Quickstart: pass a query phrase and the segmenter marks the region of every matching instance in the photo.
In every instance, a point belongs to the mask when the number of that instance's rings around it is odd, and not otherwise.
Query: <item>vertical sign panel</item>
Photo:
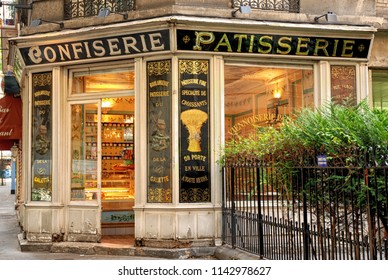
[[[180,123],[180,181],[179,202],[185,203],[210,202],[211,198],[210,185],[209,158],[209,145],[210,147],[209,134],[209,60],[179,60],[179,69]]]
[[[356,70],[355,66],[331,66],[331,81],[332,101],[337,104],[341,104],[345,101],[349,105],[357,105],[356,82]]]
[[[51,201],[52,197],[52,115],[51,111],[52,105],[52,72],[45,72],[43,73],[35,73],[32,77],[32,115],[33,113],[32,136],[32,194],[31,201]]]
[[[150,203],[172,203],[171,160],[171,95],[172,90],[171,81],[171,60],[164,60],[162,61],[153,61],[147,63],[148,107],[148,184],[147,201]]]

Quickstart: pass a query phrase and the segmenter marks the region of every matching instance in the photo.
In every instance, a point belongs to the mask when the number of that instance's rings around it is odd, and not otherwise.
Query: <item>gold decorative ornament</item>
[[[180,60],[179,63],[180,74],[191,74],[195,75],[202,74],[208,74],[209,66],[209,61],[205,60]]]
[[[34,87],[38,86],[42,86],[51,85],[52,83],[52,73],[44,73],[40,74],[34,74],[33,77],[33,85]]]
[[[164,61],[160,61],[152,62],[148,63],[148,75],[151,76],[159,76],[164,75],[170,73],[171,67],[171,62],[170,60],[166,60]]]

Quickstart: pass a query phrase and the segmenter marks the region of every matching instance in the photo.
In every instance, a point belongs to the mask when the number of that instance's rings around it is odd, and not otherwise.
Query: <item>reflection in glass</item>
[[[107,92],[129,90],[134,90],[134,71],[127,69],[114,69],[106,70],[101,71],[96,70],[94,71],[90,71],[78,72],[74,73],[72,81],[72,88],[71,90],[72,94],[93,93],[103,92]]]
[[[373,106],[374,108],[383,109],[388,109],[388,71],[386,70],[372,70],[372,86]]]
[[[92,119],[86,119],[86,113],[87,107],[92,105],[77,104],[71,106],[71,152],[72,150],[71,159],[71,200],[92,200],[97,199],[97,134],[98,128],[97,123]],[[89,189],[94,189],[94,192],[87,190]]]
[[[225,139],[229,140],[236,136],[246,137],[255,132],[258,127],[269,126],[278,127],[285,116],[291,116],[304,107],[314,107],[313,72],[311,68],[267,67],[258,67],[234,65],[225,65]]]

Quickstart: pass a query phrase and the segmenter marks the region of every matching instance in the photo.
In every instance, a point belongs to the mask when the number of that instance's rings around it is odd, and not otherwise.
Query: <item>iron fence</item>
[[[299,13],[300,11],[300,0],[234,0],[233,3],[233,7],[236,8],[246,5],[251,7],[253,9],[268,10],[279,11],[283,11],[295,13]]]
[[[351,260],[388,259],[388,209],[388,167],[340,168],[302,167],[285,170],[257,163],[226,165],[223,170],[223,241],[232,246],[269,259],[284,260]]]
[[[95,16],[99,13],[100,9],[105,8],[109,8],[110,11],[118,13],[122,12],[126,12],[135,10],[135,0],[65,0],[64,9],[64,19],[66,20],[75,18]]]

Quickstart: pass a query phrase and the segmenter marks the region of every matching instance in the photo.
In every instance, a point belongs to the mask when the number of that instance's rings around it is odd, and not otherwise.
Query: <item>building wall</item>
[[[31,19],[40,19],[54,21],[63,19],[64,9],[64,1],[62,0],[47,0],[45,1],[35,1],[32,5],[31,15]]]
[[[317,1],[311,0],[301,0],[301,13],[314,14],[323,14],[329,11],[335,12],[339,15],[350,15],[357,16],[355,15],[368,16],[376,16],[376,0],[340,0],[342,1],[323,0],[319,1],[319,5],[317,5]]]
[[[388,14],[388,1],[386,0],[376,0],[376,15],[379,16],[387,16]]]
[[[136,2],[136,6],[137,10],[143,10],[151,8],[155,8],[166,7],[174,5],[182,6],[205,7],[227,8],[231,6],[231,1],[227,0],[137,0]]]

